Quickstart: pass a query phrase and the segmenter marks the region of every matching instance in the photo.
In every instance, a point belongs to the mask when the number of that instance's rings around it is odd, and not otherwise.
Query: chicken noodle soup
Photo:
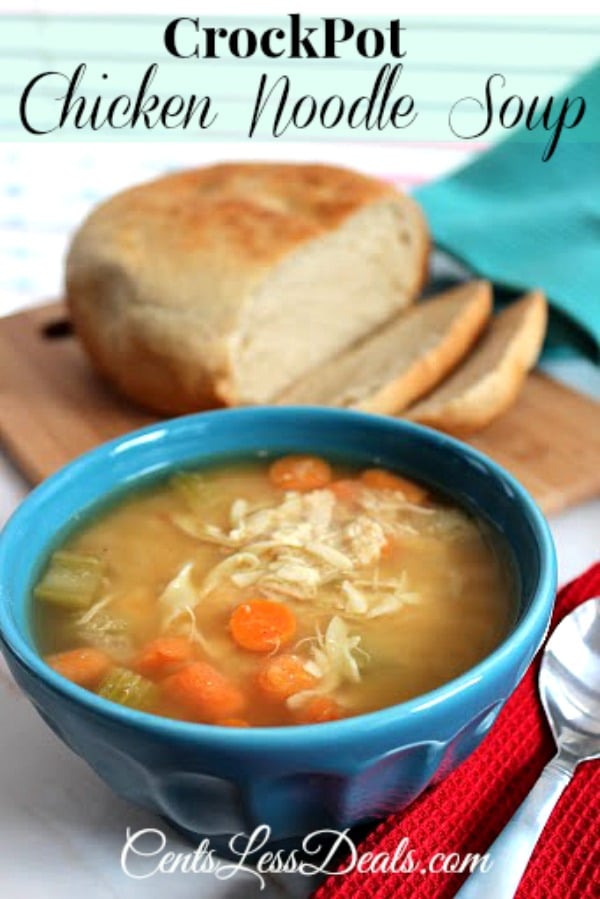
[[[52,556],[34,592],[37,636],[41,652],[57,673],[117,703],[169,717],[240,727],[322,722],[379,709],[429,691],[461,673],[490,653],[508,632],[515,618],[514,586],[504,548],[484,524],[415,483],[383,469],[355,470],[309,456],[286,456],[274,461],[253,460],[175,475],[169,480],[128,498],[82,529]]]

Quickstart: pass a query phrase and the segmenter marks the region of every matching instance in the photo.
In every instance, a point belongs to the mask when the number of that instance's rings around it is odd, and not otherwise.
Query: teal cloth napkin
[[[563,92],[568,97],[584,96],[587,108],[581,123],[571,130],[563,130],[553,157],[545,163],[540,159],[548,136],[540,127],[531,133],[522,128],[456,173],[421,188],[414,194],[425,209],[435,242],[477,274],[488,278],[501,287],[517,291],[541,287],[550,301],[552,313],[545,354],[573,354],[600,361],[600,64]]]

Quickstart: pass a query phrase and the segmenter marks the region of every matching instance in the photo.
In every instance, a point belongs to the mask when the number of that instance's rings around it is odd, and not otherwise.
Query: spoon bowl
[[[559,624],[546,645],[540,670],[539,681],[541,700],[559,751],[563,754],[572,754],[577,761],[600,757],[600,597],[586,601],[578,607]]]
[[[491,865],[484,870],[480,868],[470,876],[454,899],[510,899],[515,895],[534,848],[558,800],[569,783],[577,765],[600,757],[600,596],[581,604],[561,621],[552,634],[545,647],[539,672],[539,687],[542,704],[550,725],[558,751],[554,758],[546,766],[531,791],[487,852]]]

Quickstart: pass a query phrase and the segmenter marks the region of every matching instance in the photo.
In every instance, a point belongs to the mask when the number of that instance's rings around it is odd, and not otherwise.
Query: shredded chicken
[[[370,604],[366,612],[366,617],[373,618],[399,611],[403,606],[418,604],[421,600],[420,594],[408,589],[408,578],[404,570],[398,577],[382,579],[377,577],[373,580],[357,578],[356,583],[357,587],[367,588],[377,593],[378,599]]]
[[[237,546],[237,542],[225,535],[221,529],[214,525],[205,522],[188,512],[178,512],[171,515],[171,520],[178,528],[189,536],[206,543],[212,543],[220,546],[233,548]]]
[[[74,626],[78,639],[89,645],[108,652],[116,659],[125,660],[130,656],[133,648],[133,643],[130,635],[128,622],[123,618],[110,613],[107,609],[115,599],[114,594],[108,594],[97,601],[88,609],[75,619]]]
[[[324,635],[318,631],[316,637],[311,639],[310,656],[304,666],[306,671],[318,680],[318,684],[313,688],[295,693],[286,700],[289,709],[297,709],[316,695],[321,695],[332,692],[345,683],[358,683],[361,679],[360,669],[357,657],[361,654],[360,644],[361,640],[360,635],[351,635],[345,621],[340,616],[332,616]]]
[[[299,601],[318,600],[320,606],[355,616],[375,617],[395,611],[418,598],[408,588],[405,574],[385,584],[379,583],[378,566],[389,536],[417,532],[404,520],[408,511],[422,508],[408,503],[399,492],[365,489],[360,492],[360,511],[348,510],[329,489],[319,489],[303,493],[288,490],[279,502],[252,507],[242,496],[232,503],[229,514],[229,530],[199,519],[192,513],[178,513],[173,516],[174,523],[188,534],[203,542],[216,544],[233,551],[225,559],[213,567],[199,587],[199,596],[205,596],[229,583],[239,589],[256,588],[267,597],[290,597]]]
[[[351,554],[356,557],[360,565],[369,565],[378,561],[387,541],[383,526],[373,519],[365,515],[361,515],[349,523],[344,529],[344,537],[348,541]]]
[[[261,561],[258,555],[250,551],[240,551],[226,558],[211,569],[203,582],[200,592],[200,596],[206,596],[222,584],[223,580],[232,579],[241,575],[243,580],[247,580],[249,574],[251,584],[253,575],[260,575]]]
[[[197,642],[210,654],[212,653],[208,644],[204,639],[198,629],[195,614],[195,609],[201,598],[201,594],[192,581],[193,562],[187,562],[167,585],[158,600],[161,617],[162,632],[184,635],[190,639]]]
[[[230,512],[230,520],[233,528],[238,527],[245,516],[247,515],[249,507],[248,501],[242,498],[237,498],[232,504]]]
[[[368,613],[369,605],[368,601],[363,591],[359,590],[350,580],[344,580],[340,586],[346,598],[345,610],[349,613],[358,615]]]

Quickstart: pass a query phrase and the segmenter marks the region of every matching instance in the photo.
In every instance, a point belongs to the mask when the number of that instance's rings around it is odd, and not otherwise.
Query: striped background
[[[85,93],[92,98],[102,91],[107,102],[121,93],[133,94],[148,64],[156,61],[160,67],[152,88],[165,97],[173,93],[209,95],[220,118],[207,132],[170,130],[168,140],[228,140],[245,139],[261,73],[266,73],[272,83],[281,74],[290,75],[294,97],[309,92],[322,99],[335,92],[350,100],[369,91],[378,68],[391,58],[363,59],[347,45],[338,60],[248,58],[236,60],[225,54],[220,60],[180,60],[169,56],[163,45],[163,33],[170,16],[87,16],[5,16],[0,37],[4,73],[0,83],[0,135],[5,139],[19,138],[18,99],[22,89],[33,76],[49,69],[71,74],[79,62],[86,61]],[[546,96],[595,60],[600,42],[600,18],[449,19],[405,17],[402,43],[405,68],[396,91],[413,94],[419,114],[415,123],[402,133],[388,128],[383,133],[353,131],[341,123],[332,131],[315,127],[293,133],[294,140],[345,139],[393,142],[452,139],[447,114],[455,101],[466,96],[482,96],[486,77],[497,71],[507,78],[506,90],[497,89],[503,98],[515,92],[525,97]],[[43,81],[35,91],[36,124],[49,127],[56,122],[56,96],[64,81]],[[287,16],[274,17],[201,17],[202,26],[288,27]],[[132,135],[127,130],[63,131],[51,139],[122,140]],[[475,132],[482,116],[476,104],[464,105],[464,133]],[[353,19],[357,29],[368,25],[386,28],[388,18]],[[164,139],[164,132],[135,130],[132,138],[144,140]],[[254,138],[269,139],[270,131],[265,122]],[[193,36],[183,31],[182,46],[192,46]],[[318,20],[303,16],[305,25],[320,25]]]
[[[300,93],[309,90],[322,96],[337,92],[352,97],[367,90],[384,59],[371,61],[349,57],[335,61],[267,61],[261,57],[233,63],[229,58],[218,61],[172,60],[162,46],[162,33],[169,16],[53,16],[33,14],[0,17],[0,315],[60,292],[63,253],[70,233],[94,203],[120,188],[173,168],[228,158],[258,158],[318,160],[345,163],[392,180],[408,189],[453,169],[487,146],[487,141],[454,141],[447,125],[448,110],[456,98],[480,92],[488,74],[500,70],[508,79],[510,90],[526,96],[553,94],[596,60],[600,43],[600,18],[447,19],[403,17],[406,79],[403,89],[414,95],[421,113],[413,129],[368,137],[354,133],[307,134],[278,140],[244,139],[260,73],[289,74]],[[161,87],[168,93],[210,93],[222,114],[217,131],[181,141],[179,132],[150,133],[151,140],[130,142],[132,135],[118,131],[119,143],[101,141],[102,132],[92,140],[64,142],[35,138],[25,143],[17,118],[18,97],[27,81],[36,73],[50,69],[70,71],[81,61],[89,62],[88,92],[93,95],[103,70],[108,72],[111,93],[131,92],[149,62],[160,62]],[[230,22],[258,27],[279,24],[281,20],[237,17]],[[201,17],[202,24],[229,24],[225,18]],[[367,23],[385,25],[388,20],[371,20]]]

